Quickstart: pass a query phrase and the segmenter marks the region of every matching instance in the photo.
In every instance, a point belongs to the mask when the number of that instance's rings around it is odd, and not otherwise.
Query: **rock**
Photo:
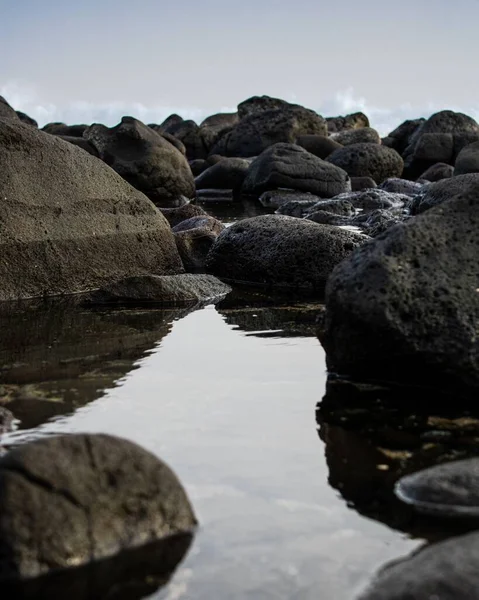
[[[196,189],[231,189],[235,191],[240,190],[250,165],[249,161],[239,158],[225,158],[210,167],[198,176],[195,180]]]
[[[312,206],[322,198],[308,193],[297,192],[293,190],[285,189],[278,189],[276,190],[270,190],[263,193],[259,198],[259,202],[266,208],[278,209],[282,206],[292,202],[306,202]]]
[[[363,236],[326,225],[319,225],[309,221],[281,215],[263,215],[234,223],[220,234],[207,257],[206,266],[207,271],[221,278],[234,281],[275,288],[288,288],[299,294],[320,290],[334,267],[364,241]]]
[[[167,141],[153,130],[142,123],[130,117],[123,117],[121,123],[115,127],[109,128],[99,124],[92,125],[85,131],[84,136],[96,149],[102,159],[134,187],[143,192],[158,206],[174,206],[183,201],[182,197],[193,198],[195,194],[194,180],[187,159]]]
[[[404,151],[410,143],[410,139],[415,133],[425,122],[424,117],[412,120],[406,120],[394,130],[388,134],[387,139],[392,140],[390,148],[391,147],[402,155]]]
[[[479,533],[474,532],[425,547],[408,558],[400,561],[396,561],[382,569],[377,577],[366,591],[361,595],[359,600],[423,600],[427,599],[450,600],[470,600],[476,596],[476,591],[479,587],[478,565],[479,561]]]
[[[248,195],[258,197],[265,191],[280,188],[287,188],[319,195],[321,197],[328,198],[350,190],[350,181],[346,172],[314,156],[298,146],[290,144],[275,144],[254,160],[250,166],[243,184],[242,193]]]
[[[254,114],[256,115],[270,110],[274,110],[286,108],[298,105],[293,105],[283,100],[264,95],[262,96],[254,96],[244,101],[239,104],[237,113],[240,120],[245,118]]]
[[[193,175],[196,177],[202,173],[209,168],[209,164],[206,160],[202,159],[196,159],[194,160],[189,162]]]
[[[311,196],[310,199],[307,199],[307,195],[304,195],[304,199],[294,199],[287,202],[278,207],[276,214],[286,215],[292,217],[301,218],[315,206],[320,199],[316,196]]]
[[[347,200],[332,198],[334,199],[328,200],[321,200],[312,207],[311,212],[316,210],[327,211],[334,214],[344,216],[352,216],[355,214],[355,210],[353,204]]]
[[[167,132],[182,142],[184,146],[188,160],[204,159],[208,156],[209,148],[202,137],[200,127],[192,120],[187,120],[169,128]]]
[[[328,282],[326,293],[326,318],[320,329],[320,338],[327,354],[327,362],[329,370],[360,378],[422,385],[447,392],[452,390],[457,398],[469,402],[474,401],[479,387],[479,349],[476,342],[476,327],[479,317],[479,301],[477,275],[477,249],[479,245],[479,184],[477,180],[468,187],[458,186],[448,194],[450,199],[421,215],[393,228],[358,250],[334,270]],[[435,397],[432,392],[425,396],[425,402]],[[439,182],[431,185],[429,189],[444,184]],[[454,182],[458,177],[443,182]],[[459,176],[469,178],[475,175]]]
[[[57,135],[73,137],[82,137],[84,133],[88,126],[84,124],[72,125],[70,126],[63,123],[56,122],[47,124],[41,130],[52,135]]]
[[[224,160],[227,158],[218,154],[210,154],[206,159],[207,164],[210,166],[214,165]]]
[[[436,163],[427,169],[420,175],[419,179],[434,182],[452,177],[454,174],[454,166],[443,163]]]
[[[16,112],[4,98],[0,95],[0,119],[5,119],[16,121],[20,121],[19,117]]]
[[[325,224],[337,226],[354,226],[351,218],[346,216],[342,216],[325,210],[315,210],[314,212],[312,211],[306,214],[305,218],[316,223],[321,224]]]
[[[198,205],[189,203],[179,208],[172,208],[168,209],[166,208],[160,209],[162,213],[169,223],[172,228],[184,221],[197,216],[203,217],[204,216],[208,216],[205,210]]]
[[[353,192],[358,191],[362,191],[368,189],[376,188],[377,186],[376,182],[370,177],[351,177],[351,189]]]
[[[231,127],[238,123],[239,119],[238,113],[218,113],[205,118],[201,123],[200,127],[212,127],[219,128]]]
[[[337,133],[346,130],[363,128],[371,126],[370,125],[368,117],[362,112],[357,112],[346,116],[330,117],[326,118],[329,133]]]
[[[0,435],[13,431],[15,418],[12,412],[6,408],[0,405]]]
[[[205,214],[203,215],[195,216],[182,221],[173,227],[172,230],[175,233],[197,228],[207,229],[218,236],[225,227],[221,221],[209,215]]]
[[[59,135],[58,137],[65,141],[74,145],[81,148],[90,154],[98,158],[99,154],[95,147],[91,144],[85,139],[81,137]]]
[[[401,478],[396,485],[395,490],[396,496],[404,502],[411,505],[419,512],[444,517],[479,517],[479,458],[472,458],[466,460],[456,461],[431,467]]]
[[[355,208],[367,211],[381,209],[402,208],[410,202],[410,197],[404,194],[392,193],[376,188],[378,189],[371,189],[360,192],[354,192],[342,194],[334,199],[337,200],[349,201]]]
[[[201,303],[202,304],[217,301],[225,296],[231,288],[214,277],[207,275],[196,275],[185,273],[180,275],[166,276],[147,275],[127,278],[110,283],[91,295],[90,304],[107,304],[114,303],[118,304],[135,305],[147,303],[164,306],[185,305]]]
[[[337,150],[328,157],[327,161],[347,172],[350,177],[370,177],[379,184],[391,177],[400,177],[402,173],[404,164],[400,155],[394,150],[378,144],[366,144],[362,143],[349,145]]]
[[[213,231],[207,226],[205,227],[196,227],[174,233],[177,247],[179,253],[186,271],[190,273],[201,273],[205,272],[205,265],[207,256],[219,234]]]
[[[166,132],[162,132],[161,134],[160,132],[161,137],[172,144],[179,152],[185,156],[186,156],[187,152],[186,148],[182,141],[177,138],[171,134],[170,134]]]
[[[370,212],[362,213],[353,218],[351,224],[361,228],[366,234],[372,237],[375,237],[397,224],[404,222],[409,216],[401,211],[392,209],[377,209]]]
[[[171,274],[182,272],[182,267],[169,226],[161,214],[145,196],[133,188],[99,160],[73,145],[18,121],[0,120],[0,220],[2,227],[0,274],[0,300],[7,300],[82,292],[97,288],[113,279],[146,273]]]
[[[463,148],[471,144],[479,141],[479,131],[476,132],[472,131],[466,131],[453,134],[454,143],[453,156],[453,162],[455,161],[458,155]]]
[[[392,193],[396,193],[410,196],[414,196],[422,190],[422,184],[403,179],[397,178],[389,178],[382,183],[379,187],[382,190]]]
[[[414,150],[413,160],[423,164],[434,164],[438,162],[444,162],[449,164],[453,161],[454,139],[452,133],[425,133],[418,138]]]
[[[454,171],[454,175],[462,175],[470,173],[479,173],[479,141],[464,147],[460,152],[456,159]]]
[[[153,124],[149,125],[151,127],[159,127],[160,131],[168,133],[172,133],[172,129],[173,130],[184,122],[184,119],[180,116],[176,114],[172,114],[164,120],[161,125],[157,126]]]
[[[378,132],[374,129],[370,127],[363,127],[358,129],[348,129],[332,134],[332,139],[340,144],[344,146],[360,143],[372,143],[381,144],[381,138]]]
[[[196,200],[204,203],[213,202],[232,202],[236,199],[233,196],[233,189],[202,189],[197,191],[196,196]]]
[[[194,513],[184,490],[174,473],[166,465],[153,455],[127,440],[100,434],[73,434],[46,438],[19,446],[0,459],[1,514],[0,533],[3,545],[0,568],[3,578],[33,578],[60,569],[69,569],[107,558],[127,549],[138,547],[163,538],[192,532],[196,524]]]
[[[343,146],[333,138],[322,135],[303,135],[298,137],[295,143],[303,148],[310,153],[322,159],[325,159],[336,150]]]
[[[410,209],[411,215],[418,215],[440,204],[453,197],[462,193],[467,193],[471,188],[475,188],[479,183],[479,174],[472,173],[441,180],[437,182],[424,186],[423,190],[415,196],[411,204]]]
[[[37,121],[25,113],[21,111],[15,111],[20,120],[24,123],[32,126],[38,128],[38,124]]]
[[[279,108],[248,112],[231,131],[225,134],[211,150],[210,154],[218,154],[231,157],[248,157],[259,156],[263,151],[277,143],[286,143],[293,144],[299,136],[307,134],[326,135],[327,129],[325,120],[313,111],[296,105],[285,103]],[[243,113],[239,106],[238,111],[241,117]]]

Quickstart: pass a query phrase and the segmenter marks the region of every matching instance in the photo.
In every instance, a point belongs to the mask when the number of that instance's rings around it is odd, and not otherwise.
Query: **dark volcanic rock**
[[[0,536],[2,540],[1,578],[36,577],[57,569],[77,567],[112,556],[121,551],[176,534],[191,532],[197,523],[184,489],[173,472],[155,456],[129,441],[105,435],[89,435],[77,434],[42,439],[18,447],[0,459],[0,503],[2,518],[0,522]]]
[[[238,105],[238,113],[239,119],[243,119],[251,115],[265,112],[270,110],[274,110],[286,108],[298,105],[293,105],[284,100],[264,95],[262,96],[254,96],[242,102]]]
[[[239,120],[239,116],[238,113],[218,113],[208,117],[204,119],[200,125],[200,127],[213,127],[217,128],[220,127],[222,128],[234,126]]]
[[[455,537],[449,540],[429,546],[401,561],[396,561],[382,569],[376,579],[358,600],[471,600],[476,597],[479,586],[479,533],[475,532],[463,536]]]
[[[1,95],[0,97],[0,119],[8,119],[10,120],[19,121],[20,119],[18,115],[14,109],[10,105]]]
[[[58,137],[65,141],[70,143],[76,146],[81,148],[90,154],[99,158],[99,154],[95,147],[91,144],[85,139],[81,137],[59,135]]]
[[[314,111],[295,105],[285,103],[279,108],[248,112],[231,131],[222,136],[218,143],[212,149],[210,153],[233,157],[251,157],[260,155],[264,150],[277,143],[286,143],[293,144],[299,136],[308,134],[327,135],[326,121]]]
[[[170,274],[182,272],[182,267],[171,231],[162,215],[146,197],[129,185],[99,160],[73,145],[18,121],[0,120],[0,220],[2,227],[0,274],[0,300],[64,294],[91,290],[120,277],[147,273]]]
[[[158,127],[163,132],[171,133],[175,128],[183,123],[184,119],[180,116],[176,114],[173,114],[168,117],[159,126],[152,124],[148,126],[153,127]]]
[[[462,193],[468,193],[469,189],[475,189],[479,182],[479,174],[472,173],[470,174],[457,176],[439,181],[426,186],[422,191],[415,196],[411,204],[410,209],[412,215],[416,215],[424,212],[440,204],[453,197]]]
[[[402,208],[410,202],[410,197],[404,194],[392,193],[377,188],[375,189],[370,189],[359,192],[353,192],[342,194],[334,199],[339,200],[346,200],[353,204],[354,207],[366,211],[381,209]]]
[[[334,270],[328,282],[326,293],[326,318],[320,329],[320,339],[327,353],[327,363],[330,370],[361,378],[426,385],[433,388],[450,390],[470,401],[479,387],[479,349],[476,342],[477,323],[479,319],[479,302],[477,272],[479,237],[479,184],[477,180],[466,188],[458,186],[455,193],[448,194],[451,199],[400,226],[394,227],[357,251]],[[441,181],[429,187],[442,186]]]
[[[265,191],[278,188],[287,188],[305,192],[309,192],[327,198],[331,197],[351,189],[349,178],[346,172],[309,153],[299,146],[288,144],[277,144],[266,150],[263,154],[253,161],[249,168],[243,185],[242,192],[247,195],[259,196]]]
[[[56,122],[47,124],[41,130],[52,135],[57,135],[73,137],[82,137],[84,133],[88,126],[84,124],[72,125],[67,125],[63,123]]]
[[[395,487],[395,492],[399,499],[411,505],[419,512],[431,514],[436,516],[453,517],[479,517],[479,458],[474,458],[466,460],[437,465],[402,478]]]
[[[206,170],[210,167],[210,165],[206,160],[202,159],[196,159],[189,162],[193,175],[196,177]]]
[[[203,215],[195,216],[188,219],[182,221],[173,227],[172,226],[172,231],[175,233],[192,229],[199,228],[207,229],[214,233],[218,235],[225,227],[222,222],[215,218],[209,215],[205,214]]]
[[[353,204],[347,200],[337,199],[334,198],[329,200],[321,200],[312,207],[311,211],[322,210],[339,215],[346,216],[351,216],[355,214],[355,210]]]
[[[351,177],[351,188],[353,192],[358,191],[362,191],[368,189],[376,188],[377,186],[376,182],[370,177]]]
[[[175,239],[179,253],[186,271],[193,273],[200,273],[205,272],[205,265],[207,256],[218,236],[218,233],[212,230],[208,225],[204,227],[197,227],[175,232]]]
[[[225,158],[213,165],[199,175],[195,180],[196,189],[227,189],[240,190],[250,165],[250,161],[240,158]]]
[[[172,228],[184,221],[193,217],[202,216],[208,216],[205,210],[199,206],[189,203],[177,208],[172,208],[170,209],[166,208],[160,209]]]
[[[327,158],[327,161],[345,170],[350,177],[370,177],[379,184],[385,180],[392,177],[400,177],[402,173],[404,164],[400,155],[394,150],[378,144],[368,144],[362,143],[349,145],[337,150]]]
[[[85,131],[84,136],[97,150],[101,158],[134,187],[145,193],[154,203],[160,206],[173,206],[182,201],[182,197],[193,198],[195,194],[194,180],[188,163],[183,155],[170,143],[146,125],[130,117],[123,117],[121,123],[115,127],[109,128],[99,124],[92,125]]]
[[[293,288],[295,293],[308,292],[321,289],[333,268],[365,240],[362,236],[325,225],[320,225],[304,220],[281,215],[266,215],[239,221],[222,232],[213,246],[207,258],[206,267],[207,271],[219,277],[240,282],[265,286]]]
[[[370,125],[368,117],[362,112],[356,112],[358,113],[353,113],[346,116],[329,117],[326,119],[329,133],[334,133],[346,130],[363,128],[371,126]]]
[[[148,275],[136,277],[131,277],[113,282],[94,293],[89,301],[94,304],[111,303],[130,304],[137,304],[152,303],[162,305],[184,305],[202,303],[222,298],[229,292],[231,288],[214,277],[207,275],[195,275],[187,273],[181,275],[167,276],[160,276]]]
[[[24,123],[30,125],[34,127],[38,127],[38,125],[37,121],[25,113],[21,111],[16,111],[16,113],[20,120]]]
[[[454,175],[461,175],[469,173],[479,173],[479,142],[476,142],[464,147],[460,152],[456,159],[454,171]]]
[[[353,226],[354,224],[351,218],[347,216],[342,216],[335,213],[330,212],[326,210],[318,210],[312,211],[308,212],[305,217],[306,219],[314,222],[320,224],[324,224],[338,226]]]
[[[403,179],[397,178],[389,178],[382,183],[379,187],[382,190],[392,193],[404,194],[410,196],[414,196],[422,190],[422,184]]]
[[[381,144],[381,138],[378,132],[374,129],[370,127],[364,127],[357,129],[351,129],[332,134],[332,139],[343,146],[360,143],[372,143]]]
[[[182,141],[171,134],[166,132],[159,132],[157,131],[165,140],[169,142],[179,151],[180,151],[185,157],[187,152],[185,146]]]
[[[413,120],[406,120],[394,130],[388,134],[387,139],[390,140],[389,145],[401,154],[402,154],[409,144],[411,138],[418,129],[425,121],[424,117]]]
[[[303,148],[310,153],[322,159],[325,159],[336,150],[342,147],[342,144],[330,137],[322,135],[303,135],[298,137],[295,143]]]
[[[393,208],[391,209],[377,209],[370,212],[365,212],[360,214],[353,218],[351,224],[361,228],[366,234],[372,237],[375,237],[397,224],[404,222],[404,221],[410,217],[402,211]]]
[[[315,203],[321,200],[321,198],[312,194],[303,192],[299,192],[287,189],[278,189],[276,190],[270,190],[263,193],[259,198],[259,202],[266,208],[278,209],[283,206],[292,202],[298,203],[305,202],[312,206]]]
[[[436,163],[427,169],[422,173],[418,179],[433,182],[435,182],[452,177],[454,174],[454,166],[443,163]]]
[[[304,199],[295,199],[291,200],[286,203],[282,204],[274,213],[284,215],[299,218],[303,217],[306,213],[314,207],[320,199],[315,196],[311,196],[308,200],[307,195],[304,195]]]

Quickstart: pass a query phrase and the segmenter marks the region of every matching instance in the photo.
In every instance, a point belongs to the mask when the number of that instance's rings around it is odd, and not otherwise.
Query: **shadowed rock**
[[[336,150],[342,147],[341,143],[330,137],[318,135],[303,135],[298,137],[295,143],[310,153],[322,159],[325,159]]]
[[[404,165],[403,160],[399,154],[391,148],[377,144],[371,144],[359,143],[346,146],[337,150],[328,157],[327,161],[347,172],[350,177],[370,177],[379,184],[385,180],[392,177],[401,177]]]
[[[436,163],[427,169],[420,175],[418,179],[427,181],[434,182],[452,177],[454,174],[454,166],[443,163]]]
[[[342,145],[345,146],[358,143],[372,143],[381,144],[381,138],[378,132],[374,129],[370,127],[363,127],[361,128],[344,130],[340,132],[332,134],[332,139]]]
[[[422,213],[441,204],[449,199],[462,193],[466,194],[472,189],[476,188],[479,183],[479,174],[470,174],[452,177],[436,182],[424,187],[422,191],[415,196],[411,204],[410,209],[412,215],[417,215]]]

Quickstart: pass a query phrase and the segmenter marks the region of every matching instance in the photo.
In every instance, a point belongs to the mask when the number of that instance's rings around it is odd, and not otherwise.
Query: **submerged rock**
[[[0,274],[0,301],[90,291],[112,280],[145,273],[166,274],[180,273],[183,269],[171,231],[166,221],[148,198],[132,187],[101,161],[73,145],[18,121],[0,120],[0,220],[2,224]]]
[[[194,513],[184,490],[177,478],[170,468],[153,455],[129,441],[107,435],[91,434],[76,434],[41,439],[18,447],[0,459],[0,494],[2,554],[0,558],[1,579],[37,577],[58,569],[69,569],[107,558],[120,552],[177,534],[193,532],[196,524]]]
[[[479,533],[475,532],[451,539],[422,549],[408,558],[400,561],[396,561],[382,570],[366,592],[360,596],[359,600],[470,600],[476,597],[479,586]]]
[[[351,189],[349,178],[346,172],[316,157],[298,146],[291,144],[275,144],[254,160],[250,166],[243,184],[242,191],[245,195],[260,196],[264,191],[280,188],[287,188],[303,192],[309,192],[324,198],[332,197]]]
[[[158,276],[148,275],[137,277],[131,277],[113,282],[91,295],[90,302],[94,304],[112,303],[133,304],[154,303],[160,305],[181,305],[201,303],[207,303],[223,298],[232,288],[210,275],[196,275],[187,273],[175,276]]]
[[[309,221],[281,215],[266,215],[238,221],[221,233],[207,257],[206,266],[207,271],[219,277],[229,280],[263,286],[293,288],[297,294],[321,289],[334,267],[364,241],[364,236],[326,225],[319,225]]]

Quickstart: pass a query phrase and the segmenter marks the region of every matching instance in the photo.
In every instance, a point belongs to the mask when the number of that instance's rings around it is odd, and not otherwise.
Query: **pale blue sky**
[[[368,111],[375,125],[383,128],[399,119],[445,107],[457,108],[474,114],[479,113],[479,82],[475,76],[475,61],[479,48],[476,31],[479,18],[479,0],[403,0],[397,3],[386,0],[336,0],[326,3],[316,0],[205,0],[199,1],[147,0],[78,0],[74,4],[65,0],[0,0],[0,90],[15,107],[28,111],[42,122],[53,119],[114,121],[126,112],[147,120],[159,121],[172,111],[199,119],[211,112],[232,107],[253,94],[267,94],[298,102],[326,114],[362,109]]]

